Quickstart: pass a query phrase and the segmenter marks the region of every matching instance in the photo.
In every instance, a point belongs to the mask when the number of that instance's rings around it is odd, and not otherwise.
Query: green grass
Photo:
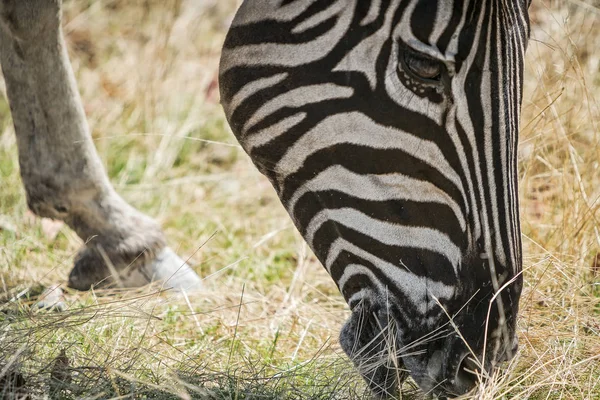
[[[158,292],[156,286],[133,291],[66,292],[67,312],[58,313],[37,312],[30,307],[44,287],[65,282],[81,241],[64,225],[53,235],[52,225],[29,214],[19,176],[14,134],[6,100],[0,100],[0,376],[21,373],[33,398],[264,399],[349,399],[366,397],[365,388],[337,343],[337,334],[349,312],[334,284],[298,235],[267,181],[255,169],[228,130],[215,89],[219,52],[236,1],[193,2],[147,0],[123,1],[66,1],[65,32],[95,143],[115,187],[129,202],[156,218],[164,227],[170,243],[206,280],[206,292],[185,299]],[[528,53],[520,151],[520,188],[524,251],[525,283],[519,323],[520,352],[515,360],[471,397],[485,399],[600,399],[600,270],[592,265],[600,246],[598,212],[600,195],[599,94],[600,77],[597,44],[600,39],[600,15],[566,0],[535,2],[533,37]],[[72,382],[62,387],[50,378],[64,350]],[[415,398],[413,386],[405,385],[406,398]]]

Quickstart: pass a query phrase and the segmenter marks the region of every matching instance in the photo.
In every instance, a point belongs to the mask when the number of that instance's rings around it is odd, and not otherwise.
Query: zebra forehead
[[[245,25],[263,21],[267,18],[283,22],[293,20],[303,13],[312,4],[317,2],[317,0],[307,0],[288,2],[284,0],[254,0],[250,1],[244,1],[240,7],[238,15],[231,26],[236,26]],[[331,3],[342,3],[348,0],[339,0]]]
[[[414,48],[433,57],[450,61],[459,53],[459,47],[465,47],[469,49],[473,44],[473,39],[477,40],[477,35],[464,35],[464,31],[477,30],[481,24],[481,18],[485,15],[496,20],[498,29],[504,31],[506,35],[519,34],[523,33],[522,27],[527,25],[526,15],[527,5],[523,0],[496,1],[492,0],[412,0],[402,12],[401,22],[396,27],[395,37],[401,37],[404,42]],[[470,39],[461,41],[461,37]],[[486,37],[479,37],[481,41]]]
[[[373,52],[380,44],[381,38],[395,37],[417,50],[436,58],[451,61],[459,51],[459,45],[470,47],[469,40],[458,43],[466,26],[478,27],[482,14],[494,14],[501,28],[508,34],[522,31],[521,26],[526,26],[527,1],[459,0],[393,0],[387,3],[380,0],[333,0],[325,7],[316,0],[277,1],[269,0],[245,0],[232,23],[232,29],[250,25],[263,27],[270,34],[258,43],[244,43],[243,50],[235,43],[229,43],[224,50],[222,63],[227,69],[235,67],[245,60],[253,59],[260,64],[260,58],[265,64],[293,66],[321,58],[333,49],[328,45],[338,42],[331,37],[342,38],[354,23],[366,28],[371,25],[380,27],[375,35],[368,35],[372,38],[380,37],[365,43],[363,53]],[[311,30],[332,23],[327,40],[313,40],[302,43],[301,36]],[[238,47],[233,58],[229,58],[228,46]],[[273,25],[260,25],[267,23],[276,23],[278,28]],[[344,62],[338,68],[343,71]],[[260,54],[259,58],[251,57]]]

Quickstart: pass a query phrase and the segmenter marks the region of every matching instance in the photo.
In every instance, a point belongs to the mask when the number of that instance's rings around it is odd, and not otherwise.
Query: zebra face
[[[246,0],[238,11],[223,47],[220,72],[222,102],[232,130],[259,170],[268,177],[300,232],[337,284],[353,313],[342,329],[339,342],[377,395],[393,395],[406,370],[424,391],[446,396],[463,394],[474,386],[477,375],[489,373],[497,362],[510,358],[516,349],[515,322],[521,288],[521,250],[517,190],[516,150],[521,96],[523,60],[528,34],[527,0],[434,1],[430,0]]]

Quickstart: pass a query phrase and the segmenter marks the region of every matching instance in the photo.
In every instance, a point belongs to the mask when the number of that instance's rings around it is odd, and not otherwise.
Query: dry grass
[[[156,217],[164,226],[171,244],[206,278],[207,291],[188,300],[157,293],[156,287],[126,292],[67,292],[68,312],[51,314],[36,312],[29,307],[40,287],[66,281],[72,258],[82,242],[67,228],[29,216],[19,178],[14,135],[5,99],[0,104],[0,298],[7,300],[0,305],[0,383],[19,374],[34,397],[69,398],[362,398],[365,389],[337,344],[337,333],[348,312],[333,283],[298,236],[267,182],[257,173],[230,134],[217,101],[216,75],[220,46],[236,3],[232,0],[180,0],[90,1],[66,2],[65,31],[96,144],[114,185],[131,203]],[[573,0],[536,1],[524,99],[520,165],[525,278],[519,327],[520,352],[504,373],[481,387],[475,398],[600,399],[600,272],[600,232],[596,217],[600,196],[599,108],[596,99],[600,89],[600,54],[596,54],[600,35],[600,10]],[[71,383],[59,385],[61,370],[71,372]]]

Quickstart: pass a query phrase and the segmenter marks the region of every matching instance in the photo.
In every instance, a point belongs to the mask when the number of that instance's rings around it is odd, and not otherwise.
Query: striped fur
[[[527,0],[245,0],[238,12],[223,47],[220,77],[222,101],[232,130],[259,170],[268,177],[300,232],[334,279],[353,312],[340,337],[340,342],[377,395],[394,395],[401,374],[396,371],[403,364],[423,390],[445,395],[461,394],[473,387],[474,379],[462,370],[469,354],[489,371],[496,362],[510,357],[514,349],[516,316],[521,287],[521,248],[518,205],[516,152],[521,97],[523,62],[528,33]],[[425,80],[419,73],[440,67],[441,75]]]

